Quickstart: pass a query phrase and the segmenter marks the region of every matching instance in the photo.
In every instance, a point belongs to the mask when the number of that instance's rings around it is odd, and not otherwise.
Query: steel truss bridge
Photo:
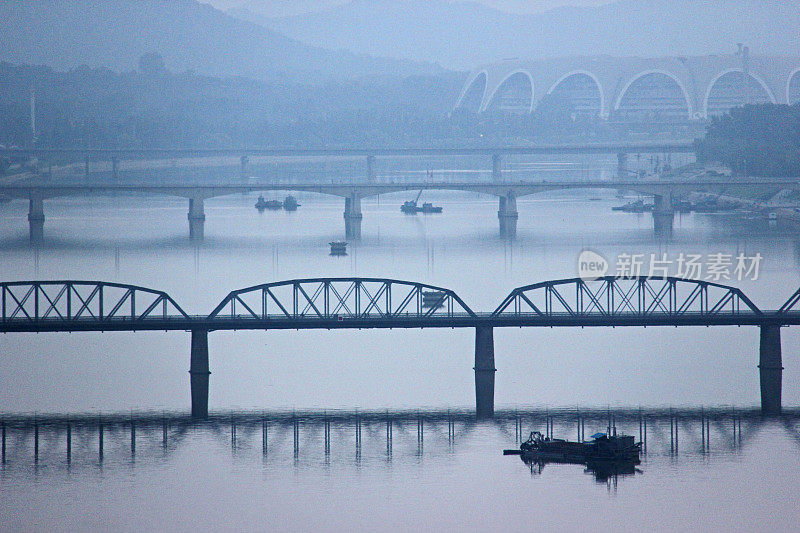
[[[190,366],[193,414],[207,417],[209,373],[208,332],[224,330],[423,328],[475,328],[476,409],[479,415],[491,416],[494,411],[494,327],[753,326],[760,327],[760,365],[762,410],[767,413],[780,413],[782,369],[780,327],[800,324],[800,288],[775,310],[761,310],[738,288],[707,281],[676,278],[622,277],[609,276],[591,280],[576,278],[542,282],[516,288],[491,312],[475,312],[453,290],[416,282],[381,278],[311,278],[273,282],[231,291],[208,315],[190,315],[165,292],[137,286],[96,281],[17,281],[0,283],[0,333],[25,332],[192,331]]]

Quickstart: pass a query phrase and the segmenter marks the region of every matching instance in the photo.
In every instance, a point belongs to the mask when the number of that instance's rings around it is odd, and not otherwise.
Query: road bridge
[[[609,276],[591,280],[576,278],[543,282],[516,288],[491,312],[474,312],[453,290],[415,282],[380,278],[312,278],[273,282],[232,291],[207,315],[188,315],[167,293],[137,286],[93,281],[21,281],[0,283],[0,333],[24,332],[191,331],[190,370],[193,415],[202,418],[208,415],[209,361],[208,333],[220,330],[449,328],[475,328],[475,359],[476,413],[483,418],[494,414],[494,327],[547,327],[754,326],[760,329],[759,361],[762,410],[769,415],[781,411],[782,365],[780,327],[800,324],[800,288],[778,310],[761,311],[740,289],[713,282],[668,277],[662,278]]]
[[[50,198],[104,194],[148,194],[181,197],[189,200],[188,216],[191,238],[203,239],[205,217],[205,201],[211,198],[236,194],[272,191],[311,192],[344,198],[344,210],[345,232],[348,239],[360,239],[363,216],[362,199],[390,193],[419,190],[441,190],[464,191],[499,197],[498,216],[501,237],[512,238],[516,235],[518,216],[517,199],[529,195],[561,190],[609,189],[630,191],[654,197],[653,222],[657,234],[669,234],[672,229],[675,211],[674,202],[693,193],[734,194],[742,187],[755,187],[776,193],[800,188],[800,182],[792,179],[709,177],[703,176],[690,179],[665,177],[564,180],[506,180],[501,176],[490,180],[437,179],[419,180],[363,181],[347,183],[330,183],[302,180],[267,180],[251,179],[231,182],[190,184],[179,182],[140,183],[86,182],[57,182],[43,181],[0,184],[0,197],[26,199],[29,203],[28,221],[31,241],[35,243],[43,239],[45,218],[44,201]]]
[[[72,179],[50,179],[50,173],[34,174],[32,179],[0,182],[0,197],[28,199],[29,203],[29,233],[32,242],[37,243],[44,239],[44,199],[74,195],[143,193],[175,196],[188,199],[189,237],[200,240],[204,237],[205,200],[231,194],[277,190],[329,194],[345,198],[345,233],[348,239],[360,239],[362,218],[361,199],[382,194],[410,190],[461,190],[496,195],[499,199],[498,218],[502,237],[515,237],[518,215],[515,198],[548,190],[575,187],[574,183],[543,185],[510,182],[508,173],[503,170],[503,160],[512,156],[590,154],[617,154],[617,181],[629,180],[633,174],[628,167],[628,156],[634,154],[692,154],[697,150],[693,142],[645,142],[479,147],[470,146],[432,148],[395,147],[369,148],[179,149],[0,149],[0,157],[12,161],[34,160],[40,168],[48,161],[84,161],[83,182]],[[460,183],[445,179],[411,180],[402,181],[381,179],[376,175],[376,159],[380,157],[430,158],[428,157],[485,157],[491,161],[490,181],[473,180]],[[239,158],[238,176],[206,183],[174,180],[170,182],[123,179],[120,168],[123,162],[166,160],[175,163],[182,160],[198,165],[198,159],[207,161],[211,158]],[[326,162],[344,158],[365,159],[364,175],[351,180],[321,181],[307,178],[272,180],[251,176],[249,157],[272,158],[276,161],[297,158]],[[657,218],[657,228],[671,228],[670,209],[662,207]],[[583,188],[614,187],[613,183],[587,184]],[[90,170],[104,161],[105,171]]]

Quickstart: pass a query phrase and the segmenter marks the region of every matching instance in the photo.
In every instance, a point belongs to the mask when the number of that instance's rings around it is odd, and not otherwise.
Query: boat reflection
[[[593,475],[598,483],[606,483],[610,480],[616,481],[620,477],[629,477],[644,473],[638,466],[640,463],[640,459],[604,460],[590,461],[588,462],[575,459],[564,459],[560,460],[556,459],[546,460],[525,456],[521,456],[522,461],[530,468],[531,473],[536,475],[541,474],[545,466],[552,463],[557,464],[566,464],[583,465],[585,474]]]

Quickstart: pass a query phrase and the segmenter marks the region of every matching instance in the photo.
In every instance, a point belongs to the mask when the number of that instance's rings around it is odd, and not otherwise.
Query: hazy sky
[[[351,0],[202,0],[224,10],[234,7],[247,7],[253,11],[259,12],[275,16],[282,16],[314,11],[324,9],[334,5],[346,3]],[[613,0],[471,0],[501,10],[515,12],[540,12],[565,5],[584,6],[592,6],[610,3]]]

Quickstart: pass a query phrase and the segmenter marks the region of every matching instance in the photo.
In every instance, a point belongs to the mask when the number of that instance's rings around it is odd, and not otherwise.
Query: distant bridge
[[[594,56],[537,60],[509,60],[477,67],[469,76],[455,105],[474,112],[495,111],[517,114],[531,113],[545,97],[569,109],[578,116],[625,122],[662,122],[699,120],[723,113],[733,107],[749,103],[793,104],[800,101],[800,57],[751,57],[744,47],[736,54],[706,56],[649,58]]]
[[[0,197],[28,199],[30,203],[28,216],[31,242],[38,243],[43,239],[45,214],[43,201],[50,198],[77,195],[143,193],[183,197],[189,200],[188,220],[191,238],[200,240],[204,237],[205,200],[224,195],[275,190],[316,192],[345,198],[345,233],[348,239],[359,239],[361,235],[361,199],[405,190],[462,190],[499,196],[498,217],[501,237],[515,237],[518,216],[516,197],[565,188],[619,188],[664,196],[668,202],[660,204],[659,214],[669,214],[672,189],[668,180],[647,184],[629,171],[628,159],[631,154],[693,154],[697,149],[692,142],[651,142],[647,143],[608,143],[483,147],[414,148],[392,147],[381,148],[263,149],[193,149],[179,150],[143,149],[0,149],[0,156],[16,161],[35,157],[40,168],[52,160],[84,161],[83,180],[52,178],[43,173],[34,179],[0,182]],[[503,159],[512,156],[539,154],[617,154],[617,180],[528,182],[513,181],[503,169]],[[432,156],[487,157],[491,162],[490,178],[456,182],[442,177],[420,180],[379,179],[375,171],[376,157],[404,157],[415,158]],[[196,158],[208,160],[215,157],[239,159],[238,179],[218,179],[212,182],[196,183],[184,181],[126,181],[121,178],[120,166],[122,162],[158,159],[178,160],[187,159],[197,166]],[[315,180],[306,178],[273,180],[250,176],[249,157],[304,158],[328,161],[332,158],[365,158],[365,176],[351,180]],[[693,187],[684,182],[675,185],[675,194],[708,189],[714,191],[727,188],[722,180],[708,180]],[[671,216],[661,217],[656,223],[657,229],[671,230]],[[105,161],[105,172],[90,169]],[[773,182],[778,186],[787,186],[786,181]]]
[[[320,193],[344,198],[345,233],[348,239],[359,239],[361,235],[362,211],[362,199],[394,192],[417,190],[454,190],[493,195],[499,197],[498,216],[501,237],[515,237],[518,218],[517,199],[524,196],[551,191],[573,189],[611,189],[631,191],[655,197],[654,226],[658,232],[671,232],[675,212],[672,200],[697,192],[724,194],[742,187],[752,186],[776,192],[799,189],[800,183],[794,179],[702,177],[696,179],[652,178],[634,179],[626,176],[609,179],[515,181],[504,179],[498,164],[491,180],[456,181],[445,179],[374,181],[364,180],[349,183],[300,180],[282,181],[253,179],[220,183],[190,184],[178,182],[133,183],[36,181],[0,184],[0,197],[28,199],[29,203],[28,217],[31,241],[35,243],[43,240],[45,219],[44,200],[57,197],[98,194],[149,194],[181,197],[189,200],[188,218],[191,238],[202,239],[204,232],[205,200],[226,195],[276,190]]]
[[[776,413],[781,411],[782,365],[780,327],[800,324],[800,289],[775,311],[762,311],[738,288],[699,280],[643,277],[623,278],[610,276],[591,280],[577,278],[542,282],[514,289],[493,312],[474,312],[453,290],[414,282],[380,278],[310,278],[269,283],[232,291],[207,315],[188,315],[167,293],[131,285],[88,281],[21,281],[0,283],[0,333],[24,332],[135,331],[145,330],[192,331],[190,366],[193,415],[207,417],[209,376],[208,332],[220,330],[423,328],[476,328],[475,357],[476,410],[480,416],[492,416],[494,409],[494,327],[758,326],[761,330],[759,363],[763,412]]]

